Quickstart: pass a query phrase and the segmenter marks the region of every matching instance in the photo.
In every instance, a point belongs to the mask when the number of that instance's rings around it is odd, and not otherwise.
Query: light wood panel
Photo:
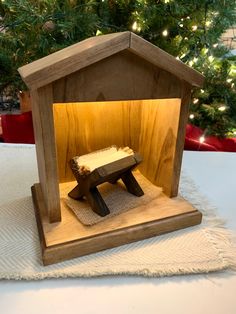
[[[33,120],[36,146],[38,169],[39,177],[43,195],[47,210],[50,222],[60,221],[61,218],[58,179],[56,151],[53,118],[52,105],[53,101],[52,88],[51,84],[47,86],[31,92]]]
[[[45,214],[44,203],[42,197],[41,190],[39,185],[34,185],[33,190],[32,188],[37,221],[41,241],[43,260],[45,265],[51,264],[71,258],[80,256],[139,240],[168,232],[195,225],[201,223],[201,213],[190,205],[188,202],[181,198],[170,199],[163,194],[155,200],[148,204],[123,213],[118,216],[112,218],[93,226],[83,226],[66,206],[62,203],[62,222],[58,223],[50,224]],[[71,186],[74,186],[74,181]]]
[[[158,186],[161,186],[167,195],[172,195],[173,171],[174,167],[177,135],[181,100],[179,99],[165,99],[161,100],[145,101],[142,106],[141,125],[139,136],[139,151],[144,160],[144,161],[139,168],[143,175],[144,175],[153,183]],[[177,181],[174,183],[178,185]],[[176,181],[179,179],[175,178]]]
[[[54,120],[56,139],[58,170],[59,168],[59,178],[60,182],[72,181],[74,178],[69,166],[69,160],[75,156],[87,153],[113,145],[117,145],[118,147],[129,146],[138,151],[138,139],[141,120],[137,117],[140,117],[141,106],[142,102],[138,101],[136,102],[109,102],[87,103],[78,103],[54,104]]]
[[[159,186],[162,186],[167,195],[171,195],[172,183],[172,175],[174,164],[175,151],[179,118],[181,99],[164,99],[162,100],[124,101],[116,102],[76,103],[58,104],[54,104],[54,117],[59,175],[60,182],[65,182],[73,180],[73,176],[69,166],[69,160],[75,156],[80,155],[113,145],[117,145],[119,147],[128,146],[142,154],[143,161],[140,166],[140,170],[150,181]]]

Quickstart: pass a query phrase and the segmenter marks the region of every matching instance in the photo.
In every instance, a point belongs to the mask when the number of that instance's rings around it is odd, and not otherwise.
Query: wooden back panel
[[[178,126],[181,101],[180,99],[163,99],[161,100],[146,100],[107,102],[76,103],[54,104],[53,108],[59,178],[59,182],[66,182],[74,179],[71,171],[69,167],[69,160],[76,155],[81,155],[99,149],[105,148],[111,145],[124,146],[129,146],[135,150],[140,152],[144,159],[140,169],[145,176],[157,185],[162,186],[167,194],[170,194]]]

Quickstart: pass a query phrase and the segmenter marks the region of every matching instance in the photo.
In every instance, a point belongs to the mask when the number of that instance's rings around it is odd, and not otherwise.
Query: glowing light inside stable
[[[204,143],[205,139],[204,135],[203,137],[202,135],[199,139],[200,144],[201,143]]]

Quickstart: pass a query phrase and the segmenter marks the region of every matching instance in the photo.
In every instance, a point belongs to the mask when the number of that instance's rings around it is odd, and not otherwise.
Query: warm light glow
[[[193,61],[196,62],[198,61],[198,58],[196,57],[194,57]]]
[[[224,111],[226,110],[226,106],[220,106],[218,109],[218,110],[223,112]]]
[[[216,48],[218,45],[218,43],[212,45],[214,46],[212,47]]]
[[[103,33],[99,30],[97,30],[96,35],[97,36],[102,34]]]
[[[211,54],[208,58],[209,61],[212,62],[213,62],[214,58]]]
[[[198,27],[197,25],[193,25],[192,28],[193,31],[196,31]]]
[[[162,34],[164,37],[168,36],[168,30],[167,29],[163,31]]]
[[[202,136],[199,138],[199,142],[202,143],[205,141],[205,138],[206,137]]]
[[[202,88],[200,91],[203,95],[204,91]]]
[[[181,23],[181,24],[178,25],[181,27],[185,26]]]
[[[190,61],[189,62],[189,66],[192,67],[194,62],[192,60]]]
[[[227,82],[230,83],[231,83],[233,79],[227,79]]]
[[[135,32],[137,29],[137,22],[135,21],[132,26],[132,28]]]
[[[199,99],[195,98],[193,100],[194,105],[195,103],[196,105],[199,101]]]
[[[208,48],[203,48],[202,50],[203,54],[207,54],[209,50]]]
[[[209,27],[211,25],[212,21],[206,21],[206,26]]]
[[[190,119],[194,119],[195,115],[194,117],[194,114],[190,114],[189,117]]]

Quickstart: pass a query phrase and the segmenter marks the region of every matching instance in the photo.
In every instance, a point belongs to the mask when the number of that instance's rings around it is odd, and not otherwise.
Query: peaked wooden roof
[[[29,88],[36,89],[68,75],[114,54],[127,49],[137,55],[158,67],[171,73],[194,86],[202,86],[204,80],[204,76],[195,70],[191,68],[151,43],[131,32],[127,31],[124,32],[92,37],[54,53],[35,61],[20,68],[18,70],[22,78]]]

